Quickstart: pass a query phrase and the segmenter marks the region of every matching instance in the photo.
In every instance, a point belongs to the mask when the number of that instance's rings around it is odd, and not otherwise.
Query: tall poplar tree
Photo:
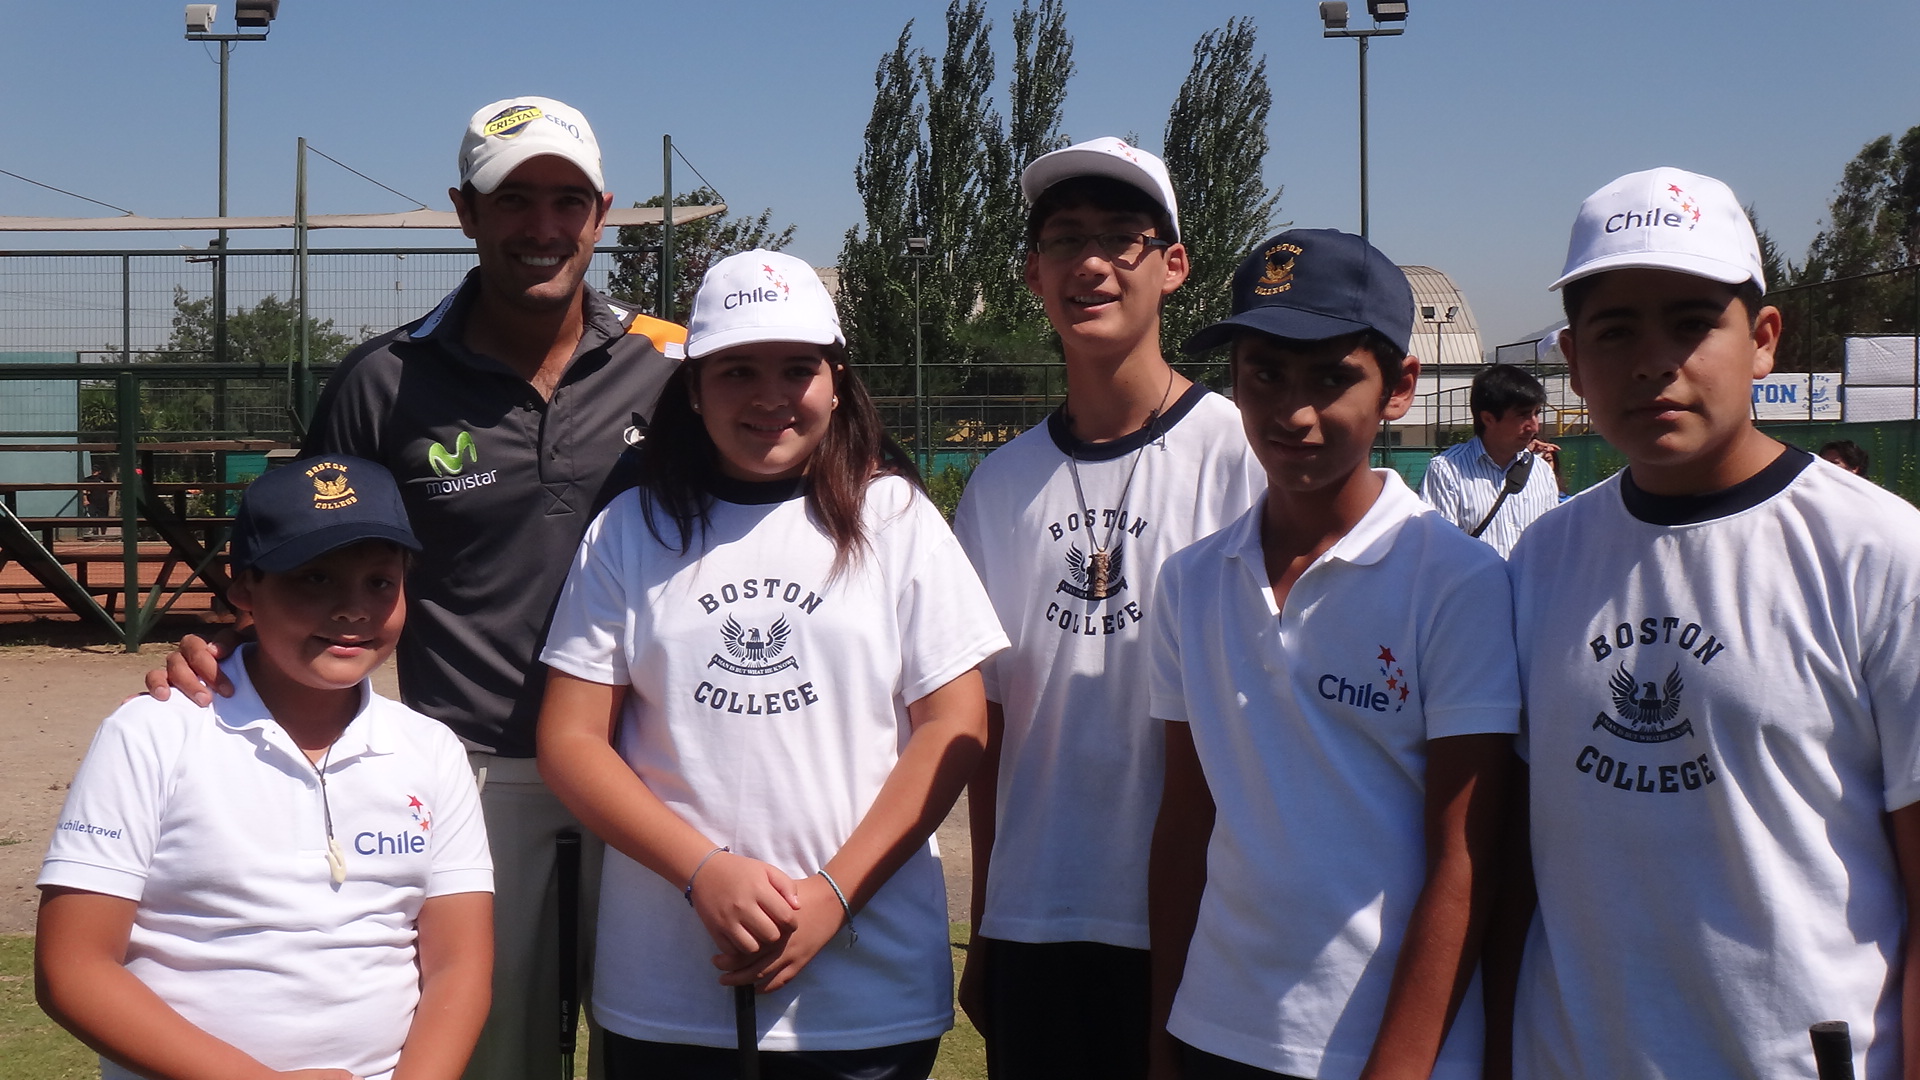
[[[950,364],[965,364],[975,359],[962,345],[965,325],[980,307],[983,277],[994,272],[994,245],[984,228],[986,192],[991,179],[983,149],[999,136],[1001,122],[989,95],[994,76],[994,58],[984,0],[951,0],[945,14],[946,43],[939,58],[922,52],[917,61],[925,100],[925,139],[916,165],[915,208],[922,233],[930,242],[930,256],[922,267],[921,304],[927,358]],[[928,372],[928,386],[956,390],[964,372],[950,367],[937,367]]]
[[[997,333],[1043,341],[1049,330],[1037,299],[1026,289],[1023,279],[1026,209],[1019,187],[1019,175],[1035,158],[1066,145],[1060,129],[1068,82],[1074,72],[1073,43],[1066,31],[1062,0],[1024,0],[1013,19],[1013,49],[1009,87],[1009,115],[1004,135],[996,131],[986,148],[989,180],[984,194],[982,287],[983,313]]]
[[[1255,55],[1256,33],[1252,18],[1240,17],[1202,35],[1193,49],[1193,63],[1178,92],[1166,125],[1164,158],[1180,202],[1181,231],[1192,268],[1188,282],[1168,300],[1163,322],[1163,339],[1171,356],[1188,334],[1230,313],[1230,276],[1238,260],[1270,233],[1280,192],[1266,189],[1262,172],[1269,147],[1267,120],[1271,104],[1265,57]]]
[[[865,365],[864,376],[877,393],[899,392],[900,378],[895,366],[910,363],[912,356],[912,299],[901,262],[907,236],[917,235],[912,193],[923,117],[909,20],[903,28],[893,50],[881,58],[874,77],[875,97],[861,157],[855,167],[855,183],[863,204],[865,228],[857,226],[847,231],[840,259],[839,312],[853,358]]]

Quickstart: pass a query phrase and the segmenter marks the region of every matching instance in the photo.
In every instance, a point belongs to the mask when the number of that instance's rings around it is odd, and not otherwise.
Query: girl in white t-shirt
[[[608,1076],[732,1077],[736,1040],[732,985],[758,988],[757,1037],[766,1076],[924,1077],[952,1014],[944,888],[930,835],[957,797],[981,752],[987,719],[977,664],[1007,644],[979,582],[850,368],[830,297],[805,262],[758,250],[716,263],[696,296],[684,366],[665,387],[641,456],[641,486],[618,497],[588,530],[558,604],[543,658],[553,670],[539,726],[539,768],[557,795],[609,843],[597,938],[595,1014],[609,1032]]]

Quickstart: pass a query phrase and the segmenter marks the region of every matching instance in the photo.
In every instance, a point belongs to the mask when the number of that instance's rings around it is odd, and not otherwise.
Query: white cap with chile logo
[[[1140,189],[1166,210],[1175,234],[1169,240],[1179,242],[1179,219],[1177,201],[1167,168],[1159,157],[1114,137],[1102,137],[1048,153],[1037,158],[1024,169],[1021,176],[1022,192],[1029,205],[1035,203],[1048,188],[1064,180],[1081,176],[1104,176]]]
[[[1757,240],[1749,217],[1729,187],[1718,179],[1670,167],[1663,167],[1624,175],[1590,195],[1582,205],[1572,231],[1564,273],[1548,288],[1556,290],[1573,281],[1610,270],[1630,268],[1670,270],[1733,285],[1754,281],[1764,293],[1766,286]]]
[[[820,345],[845,345],[834,302],[808,262],[780,252],[753,250],[724,258],[707,270],[693,303],[685,348],[688,359],[697,359],[728,348],[767,342],[793,342]]]

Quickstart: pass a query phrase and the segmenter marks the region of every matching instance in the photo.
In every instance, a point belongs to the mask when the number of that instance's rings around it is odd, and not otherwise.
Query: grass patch
[[[932,1075],[937,1080],[984,1080],[987,1076],[984,1041],[965,1014],[955,1006],[955,1027],[944,1036]],[[969,938],[969,928],[966,922],[950,923],[950,945],[956,986],[964,965]]]
[[[38,1008],[33,999],[32,963],[33,939],[31,935],[0,936],[0,1080],[86,1080],[98,1077],[98,1058],[88,1049],[55,1024]]]

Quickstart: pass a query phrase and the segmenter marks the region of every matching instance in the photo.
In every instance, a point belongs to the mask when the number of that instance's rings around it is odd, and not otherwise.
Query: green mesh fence
[[[1869,453],[1868,478],[1920,506],[1920,420],[1867,423],[1787,423],[1758,425],[1763,432],[1812,452],[1831,441],[1851,440]],[[1578,492],[1612,475],[1627,464],[1624,457],[1597,435],[1560,437],[1562,474],[1569,492]]]

